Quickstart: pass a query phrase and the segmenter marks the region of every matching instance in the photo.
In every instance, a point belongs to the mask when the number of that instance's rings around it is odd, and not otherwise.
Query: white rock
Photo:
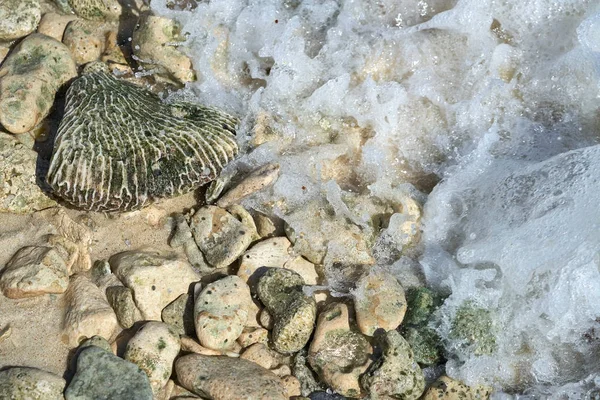
[[[138,330],[132,339],[128,342],[124,357],[125,359],[138,365],[148,376],[154,394],[157,394],[167,383],[171,375],[174,360],[180,350],[180,346],[179,335],[166,323],[152,321],[147,323]]]
[[[66,383],[64,379],[54,374],[36,368],[24,367],[11,367],[0,372],[0,398],[10,400],[63,400],[63,393]]]
[[[67,266],[64,261],[52,247],[40,246],[29,246],[20,249],[10,260],[3,271],[0,277],[0,288],[6,297],[17,299],[18,298],[31,297],[49,293],[64,293],[69,283]]]
[[[108,303],[102,291],[91,281],[86,277],[76,273],[71,279],[66,295],[68,306],[63,326],[66,338],[70,347],[77,347],[83,338],[90,338],[97,335],[102,337],[109,341],[114,337],[118,327],[117,317]]]
[[[275,182],[279,175],[279,165],[275,164],[268,164],[252,172],[239,183],[235,186],[227,191],[217,202],[216,205],[223,208],[226,208],[234,204],[238,203],[244,198],[267,187]]]

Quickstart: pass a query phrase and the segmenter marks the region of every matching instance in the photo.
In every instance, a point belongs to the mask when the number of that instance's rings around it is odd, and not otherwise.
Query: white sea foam
[[[380,235],[368,221],[378,204],[401,202],[411,183],[426,192],[434,176],[443,179],[426,201],[424,225],[425,252],[421,261],[429,285],[452,292],[438,316],[438,326],[450,354],[448,373],[469,383],[486,382],[508,391],[524,391],[572,396],[592,390],[598,366],[600,297],[598,211],[600,150],[597,145],[600,129],[600,2],[589,0],[323,0],[203,1],[192,11],[173,11],[166,7],[166,0],[152,0],[152,7],[159,13],[178,19],[189,34],[188,50],[200,80],[188,88],[200,101],[225,108],[243,117],[240,142],[248,152],[235,167],[243,169],[277,160],[281,167],[280,178],[269,194],[293,229],[306,231],[321,229],[305,219],[287,214],[315,200],[334,209],[332,231],[320,233],[335,238],[335,219],[343,219],[374,235],[377,263],[390,263],[406,273],[407,258],[397,260],[404,238]],[[498,334],[496,351],[492,356],[474,355],[448,333],[457,309],[468,299],[492,312]],[[279,138],[255,148],[251,131],[265,117]],[[344,162],[344,174],[330,172],[341,158]],[[355,199],[367,193],[371,202]]]

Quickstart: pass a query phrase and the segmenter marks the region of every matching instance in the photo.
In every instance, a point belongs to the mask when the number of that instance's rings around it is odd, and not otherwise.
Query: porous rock
[[[268,164],[253,171],[245,177],[238,184],[231,188],[217,201],[216,205],[223,208],[239,203],[242,199],[271,185],[277,180],[279,173],[279,165],[275,164]]]
[[[48,12],[43,15],[41,19],[37,29],[37,33],[43,34],[50,37],[62,42],[64,33],[66,28],[69,23],[78,18],[73,15],[66,15],[52,12]]]
[[[87,21],[78,19],[70,22],[64,31],[63,42],[69,49],[77,65],[82,65],[94,61],[99,60],[107,47],[107,41],[110,32],[118,29],[116,23],[110,23],[98,21]]]
[[[194,317],[194,300],[192,295],[184,293],[164,308],[161,313],[161,317],[162,321],[168,324],[181,335],[193,336],[195,334]]]
[[[459,381],[444,375],[432,384],[427,390],[421,400],[487,400],[491,393],[491,388],[483,386],[470,387]]]
[[[79,16],[85,19],[92,20],[118,20],[123,11],[121,4],[118,0],[68,0],[71,9]],[[55,0],[62,3],[66,0]]]
[[[69,282],[68,275],[68,271],[64,261],[52,247],[40,246],[29,246],[20,249],[11,259],[7,264],[0,277],[0,288],[5,296],[13,299],[36,296],[49,293],[63,293],[67,288]]]
[[[0,372],[0,397],[4,399],[17,400],[63,400],[63,391],[66,384],[64,379],[52,373],[35,368],[27,367],[11,367]]]
[[[10,133],[22,133],[30,131],[48,115],[53,104],[55,95],[61,86],[77,75],[76,67],[67,47],[58,41],[45,35],[36,33],[30,35],[19,43],[4,62],[0,71],[0,122]]]
[[[50,164],[47,180],[55,193],[78,208],[96,211],[126,211],[142,208],[156,199],[171,197],[186,193],[214,179],[225,165],[234,158],[238,149],[234,136],[237,119],[216,109],[185,102],[164,102],[156,95],[146,89],[113,77],[104,63],[92,63],[87,65],[82,76],[73,82],[67,93],[64,117],[60,123]]]
[[[112,271],[124,285],[132,290],[135,303],[145,320],[160,321],[162,309],[182,294],[187,293],[190,285],[200,280],[200,276],[189,263],[178,258],[173,254],[161,255],[157,253],[132,251],[117,254],[111,257],[109,261]]]
[[[41,8],[38,0],[5,0],[0,3],[0,41],[11,41],[26,36],[35,30],[41,18]]]
[[[126,329],[131,327],[138,321],[142,320],[141,314],[135,303],[131,289],[123,286],[110,286],[105,291],[108,302],[112,307],[121,326]]]
[[[220,356],[206,356],[195,354],[184,356],[178,359],[175,364],[178,379],[181,385],[192,392],[217,400],[283,400],[288,398],[280,379],[271,372],[250,361],[236,358],[231,358]]]

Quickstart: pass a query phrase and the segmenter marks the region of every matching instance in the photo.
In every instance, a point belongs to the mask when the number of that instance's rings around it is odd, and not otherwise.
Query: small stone
[[[107,46],[107,37],[111,31],[116,31],[118,27],[112,23],[107,23],[98,21],[74,20],[67,25],[64,33],[63,42],[69,49],[77,65],[83,65],[100,59]]]
[[[96,346],[91,346],[81,351],[77,359],[77,370],[65,392],[65,400],[91,400],[100,399],[123,400],[153,400],[152,389],[147,376],[137,365],[122,359]]]
[[[242,332],[236,341],[241,345],[242,348],[246,348],[256,343],[267,344],[269,331],[267,329],[260,327],[246,327]]]
[[[272,340],[275,350],[284,353],[292,353],[298,351],[304,347],[308,341],[313,330],[316,317],[316,304],[313,298],[305,295],[302,289],[304,281],[300,275],[292,271],[281,268],[269,268],[259,281],[258,286],[258,294],[261,301],[269,311],[274,318],[274,322],[272,334]]]
[[[95,346],[100,348],[108,352],[112,352],[112,350],[111,346],[108,341],[104,338],[100,336],[94,336],[90,338],[83,341],[78,348],[78,353],[79,353],[84,349],[91,346]]]
[[[227,208],[234,204],[238,204],[242,199],[271,185],[276,181],[279,175],[279,165],[275,164],[268,164],[253,171],[239,183],[229,190],[217,201],[216,205],[223,208]]]
[[[37,296],[50,293],[62,293],[66,291],[69,281],[67,268],[64,261],[52,247],[38,246],[29,246],[20,249],[11,259],[7,264],[0,277],[0,288],[5,296],[14,299]]]
[[[396,329],[402,322],[407,309],[407,305],[404,290],[400,284],[394,276],[388,273],[382,272],[373,272],[359,280],[356,288],[353,293],[357,323],[362,333],[372,337],[376,330],[381,329],[385,331]]]
[[[420,364],[425,365],[432,365],[438,363],[441,358],[441,339],[434,330],[425,326],[418,327],[420,328],[409,327],[404,330],[403,335],[413,351],[415,361]]]
[[[301,386],[300,381],[296,377],[289,375],[281,377],[281,380],[286,392],[288,397],[295,397],[301,395]]]
[[[41,216],[57,229],[58,234],[66,238],[74,243],[79,243],[89,245],[92,243],[92,233],[90,228],[84,224],[73,220],[67,214],[62,208],[53,208],[51,209],[44,210],[37,213]]]
[[[305,284],[312,285],[316,285],[318,277],[314,264],[300,257],[295,256],[292,251],[290,241],[285,237],[276,237],[263,240],[257,243],[245,252],[241,258],[237,275],[249,284],[252,289],[254,289],[261,275],[266,272],[266,267],[281,268],[285,268],[295,271],[303,277]]]
[[[257,233],[262,239],[279,236],[284,234],[284,225],[282,220],[277,218],[270,217],[264,214],[260,213],[256,213],[254,217],[255,223],[257,227]]]
[[[337,392],[348,397],[361,397],[361,387],[359,383],[359,378],[367,369],[371,362],[372,347],[362,334],[351,329],[349,318],[348,307],[342,303],[331,303],[319,316],[314,336],[309,349],[308,359],[311,366],[321,377],[324,382]]]
[[[85,19],[92,20],[118,20],[122,13],[122,8],[118,0],[68,0],[68,2],[73,11],[79,16]]]
[[[262,327],[268,330],[272,330],[273,328],[274,323],[274,319],[270,312],[265,308],[263,308],[260,313],[259,316],[259,322]]]
[[[5,0],[0,3],[0,41],[11,41],[26,36],[35,30],[41,18],[41,8],[38,0]]]
[[[199,209],[193,216],[190,223],[190,227],[195,241],[201,251],[209,264],[216,268],[222,268],[226,267],[235,261],[249,246],[256,234],[255,226],[251,225],[245,221],[241,214],[235,215],[224,209],[214,206],[206,206]]]
[[[457,380],[452,379],[447,376],[442,376],[430,386],[422,398],[422,400],[485,400],[489,399],[492,390],[488,387],[484,386],[470,387]]]
[[[161,313],[161,317],[162,321],[170,325],[181,335],[194,336],[195,332],[194,317],[194,300],[192,295],[184,293],[164,308]]]
[[[36,182],[36,165],[38,154],[33,150],[25,146],[21,143],[13,136],[0,131],[0,212],[8,212],[20,214],[25,214],[55,206],[56,202],[48,197],[40,188]]]
[[[396,330],[391,330],[382,337],[383,356],[370,367],[366,374],[362,375],[361,382],[364,388],[369,392],[372,399],[379,399],[400,398],[408,400],[416,400],[423,394],[425,386],[425,382],[423,373],[414,359],[412,351],[408,343]]]
[[[123,286],[111,286],[106,289],[105,293],[109,304],[110,304],[114,311],[121,327],[127,329],[133,326],[138,321],[142,320],[141,314],[135,303],[131,289]]]
[[[256,317],[258,309],[252,300],[249,287],[238,276],[228,276],[206,286],[195,301],[194,313],[196,333],[201,344],[206,347],[216,350],[224,350],[231,349],[245,326],[257,326]]]
[[[411,288],[407,291],[406,296],[408,307],[403,323],[407,324],[414,325],[420,325],[427,322],[430,316],[439,304],[439,300],[430,289],[423,287],[417,287],[415,288]]]
[[[0,343],[9,338],[12,334],[12,329],[11,325],[7,325],[0,329]]]
[[[477,306],[473,301],[465,301],[458,309],[452,321],[449,335],[450,339],[457,341],[460,348],[477,355],[491,354],[494,353],[497,347],[496,338],[496,327],[490,310]]]
[[[60,87],[71,79],[77,76],[76,66],[66,46],[51,37],[36,33],[30,35],[18,44],[4,62],[0,70],[0,123],[11,133],[24,133],[30,131],[46,117],[53,105],[55,95]]]
[[[284,364],[282,364],[274,368],[270,369],[274,374],[280,377],[285,377],[283,376],[291,375],[291,369],[288,365]]]
[[[143,325],[128,343],[124,357],[125,360],[135,363],[147,374],[154,394],[158,393],[167,383],[171,375],[173,362],[180,350],[180,346],[179,335],[166,323],[150,321]]]
[[[217,400],[237,400],[241,398],[261,400],[284,400],[289,399],[280,379],[276,375],[254,363],[243,359],[218,356],[204,356],[196,354],[184,356],[178,359],[175,364],[178,379],[181,385],[197,394]]]
[[[186,38],[181,32],[181,27],[175,20],[146,13],[141,16],[138,22],[137,28],[134,32],[132,38],[132,45],[136,59],[140,63],[147,69],[156,71],[156,73],[165,75],[170,78],[183,83],[189,82],[195,80],[195,76],[192,66],[191,60],[179,50],[177,44],[185,42]]]
[[[47,36],[51,37],[58,41],[62,42],[64,33],[66,28],[69,23],[78,18],[73,15],[67,15],[51,12],[50,12],[43,15],[39,24],[37,28],[37,33],[43,34]]]
[[[302,350],[295,355],[293,359],[292,370],[293,368],[293,376],[297,378],[300,383],[301,393],[303,396],[307,396],[312,393],[318,391],[323,390],[322,386],[317,380],[314,375],[312,370],[307,365],[306,351]]]
[[[66,295],[68,306],[64,322],[64,330],[67,343],[73,348],[78,346],[82,339],[92,337],[97,335],[109,340],[113,338],[118,328],[118,321],[116,316],[101,290],[91,281],[84,275],[77,274],[72,276]]]
[[[279,361],[276,354],[266,345],[261,343],[256,343],[247,348],[240,356],[240,358],[251,361],[257,364],[266,369],[271,369],[275,367],[279,364]]]
[[[65,262],[69,275],[89,270],[92,265],[88,245],[85,243],[75,243],[63,236],[59,235],[50,235],[47,239],[49,244],[54,248]]]
[[[14,400],[63,400],[62,394],[66,383],[64,379],[54,374],[36,368],[26,367],[12,367],[0,371],[0,395],[1,399]]]
[[[180,340],[181,346],[181,350],[184,352],[189,352],[203,355],[212,356],[226,355],[232,357],[238,357],[239,354],[228,351],[222,351],[209,349],[201,345],[191,338],[186,336],[182,336]]]
[[[188,262],[179,259],[174,255],[161,256],[157,253],[149,252],[123,252],[113,256],[109,260],[113,273],[129,288],[133,291],[134,300],[144,319],[160,321],[162,309],[182,294],[187,293],[190,285],[195,282],[200,280],[200,276]]]

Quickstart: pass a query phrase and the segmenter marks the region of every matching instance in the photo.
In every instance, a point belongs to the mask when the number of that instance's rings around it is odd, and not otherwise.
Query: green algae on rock
[[[190,191],[214,179],[226,164],[234,158],[238,150],[235,135],[236,118],[213,108],[184,102],[164,103],[158,96],[143,88],[116,78],[107,72],[104,63],[93,63],[80,78],[74,81],[67,94],[64,116],[59,127],[47,179],[57,195],[79,208],[95,211],[126,211],[142,208],[156,199],[176,196]]]
[[[468,351],[472,351],[474,355],[488,355],[494,353],[497,348],[495,326],[491,310],[479,307],[472,301],[465,301],[458,309],[453,320],[449,336],[450,338],[459,342],[459,346],[466,348]]]

